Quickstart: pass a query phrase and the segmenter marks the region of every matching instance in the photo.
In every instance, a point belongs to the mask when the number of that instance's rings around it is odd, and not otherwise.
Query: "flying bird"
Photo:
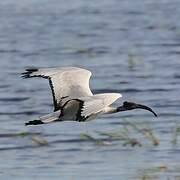
[[[94,119],[103,114],[108,114],[131,110],[136,109],[143,109],[152,112],[156,117],[157,115],[150,107],[132,102],[125,101],[121,106],[117,107],[113,107],[112,103],[123,96],[119,93],[113,93],[93,94],[90,89],[89,84],[89,80],[91,76],[91,72],[88,70],[76,67],[61,67],[59,68],[43,68],[37,69],[33,68],[29,69],[22,73],[22,77],[25,78],[41,77],[49,80],[49,82],[52,92],[54,108],[54,112],[31,121],[24,124],[27,125],[36,125],[49,123],[54,122],[63,121],[67,121],[71,120],[74,121],[83,122],[88,121]]]

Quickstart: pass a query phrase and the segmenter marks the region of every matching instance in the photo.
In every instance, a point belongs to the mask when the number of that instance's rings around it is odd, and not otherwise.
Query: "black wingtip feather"
[[[22,73],[21,76],[23,78],[30,78],[31,77],[30,74],[28,74]]]
[[[21,72],[21,77],[24,78],[31,78],[32,76],[30,75],[34,72],[38,71],[40,69],[34,68],[30,68],[26,69],[26,71],[22,73]]]
[[[44,124],[41,120],[33,120],[31,121],[30,121],[26,123],[25,122],[25,126],[31,125],[35,125]]]

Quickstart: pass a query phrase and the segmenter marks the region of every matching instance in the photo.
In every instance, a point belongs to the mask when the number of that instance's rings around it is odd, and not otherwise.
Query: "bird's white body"
[[[40,117],[39,120],[44,123],[48,123],[56,121],[64,121],[68,120],[79,121],[86,121],[94,119],[98,116],[107,113],[114,113],[116,108],[111,107],[111,104],[119,98],[123,96],[119,93],[113,93],[95,94],[94,96],[89,87],[89,80],[91,76],[91,72],[87,70],[81,68],[73,67],[65,67],[63,68],[57,68],[35,69],[28,69],[24,74],[23,72],[23,77],[27,78],[36,77],[42,77],[48,79],[50,84],[53,96],[54,106],[54,112],[45,116]]]

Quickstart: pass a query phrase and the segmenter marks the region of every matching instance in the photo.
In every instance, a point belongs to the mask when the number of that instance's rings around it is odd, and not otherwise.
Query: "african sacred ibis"
[[[59,67],[61,68],[27,69],[23,74],[22,72],[22,77],[27,78],[37,77],[41,77],[49,80],[49,83],[52,91],[54,106],[54,112],[44,116],[40,117],[36,120],[33,120],[26,123],[26,125],[33,125],[44,124],[52,122],[63,121],[69,120],[82,122],[94,119],[98,116],[104,114],[115,113],[123,111],[131,110],[139,108],[147,110],[151,112],[156,116],[157,116],[155,112],[150,108],[144,105],[134,103],[125,101],[122,106],[116,107],[112,107],[111,105],[114,101],[123,96],[119,93],[111,93],[97,94],[93,95],[89,87],[89,80],[91,76],[91,72],[85,69],[74,67]]]

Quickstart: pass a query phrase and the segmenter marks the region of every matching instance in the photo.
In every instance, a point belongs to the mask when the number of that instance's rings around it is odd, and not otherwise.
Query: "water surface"
[[[180,170],[179,141],[175,147],[172,143],[172,130],[178,126],[180,114],[179,110],[180,104],[180,98],[179,94],[180,84],[180,4],[179,0],[166,1],[146,0],[148,1],[138,0],[134,1],[128,0],[107,0],[101,1],[93,0],[86,2],[82,0],[74,1],[60,1],[56,0],[48,1],[7,0],[0,2],[0,90],[0,113],[1,117],[0,146],[1,155],[0,174],[1,179],[65,179],[69,180],[80,179],[85,180],[96,179],[100,180],[121,179],[141,179],[153,176],[154,179],[180,179]],[[65,122],[35,127],[25,127],[24,123],[41,115],[52,112],[52,100],[47,81],[39,79],[22,80],[19,75],[28,67],[55,67],[57,66],[79,66],[90,70],[93,74],[91,81],[92,90],[96,93],[109,92],[119,92],[123,94],[123,98],[116,103],[116,106],[126,100],[143,103],[149,105],[158,113],[159,117],[155,119],[149,112],[141,111],[126,112],[119,114],[106,116],[88,123]],[[87,133],[97,138],[101,138],[96,131],[116,131],[123,128],[124,121],[136,122],[140,126],[144,124],[152,129],[155,136],[159,138],[160,142],[159,146],[153,146],[151,142],[143,142],[143,147],[132,147],[128,145],[124,147],[122,141],[113,141],[111,145],[100,145],[88,140],[83,141],[80,136],[81,133]],[[44,144],[39,144],[33,135],[19,136],[15,134],[22,132],[41,133],[34,136],[43,139]]]

